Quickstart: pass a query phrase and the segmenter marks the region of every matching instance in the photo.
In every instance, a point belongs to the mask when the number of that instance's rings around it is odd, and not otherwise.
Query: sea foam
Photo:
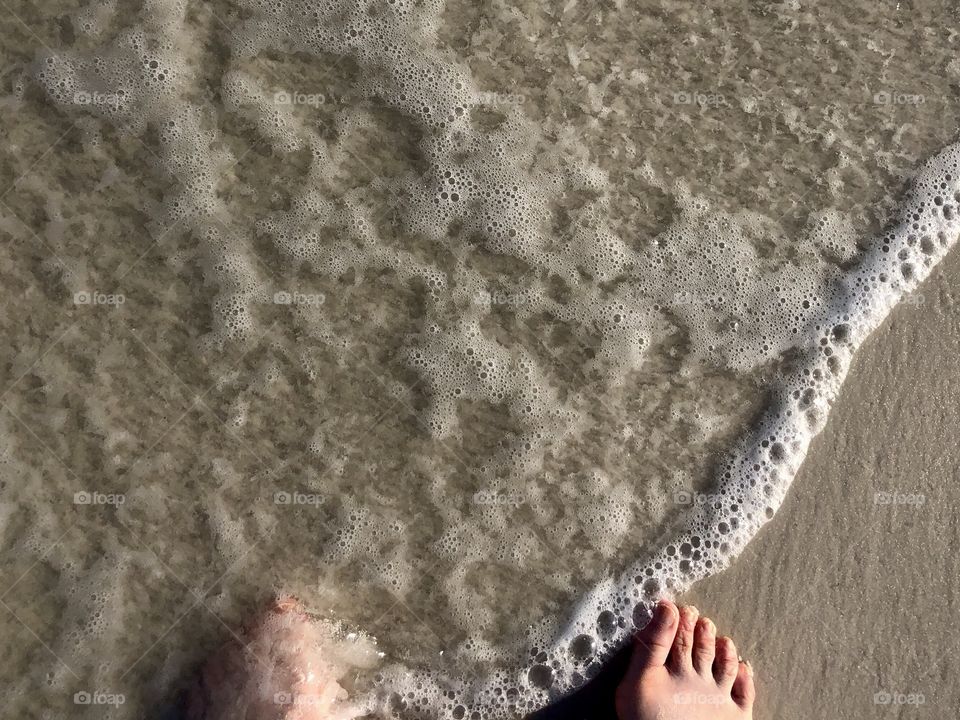
[[[188,232],[199,245],[205,281],[215,289],[205,350],[260,337],[257,306],[277,302],[278,290],[259,265],[255,238],[268,237],[286,268],[305,266],[322,278],[381,273],[421,289],[422,318],[397,357],[422,383],[426,400],[417,411],[425,432],[438,441],[462,440],[467,406],[501,408],[505,427],[480,467],[470,470],[476,518],[440,508],[442,526],[432,550],[447,565],[439,585],[454,625],[468,636],[441,669],[403,663],[382,667],[372,696],[384,708],[415,716],[470,718],[512,717],[580,686],[647,618],[651,604],[728,565],[779,507],[813,437],[822,429],[857,347],[946,254],[960,230],[960,149],[951,146],[920,168],[893,226],[858,252],[850,223],[826,213],[792,246],[761,249],[768,222],[757,214],[714,211],[705,200],[672,186],[679,209],[669,227],[648,242],[627,242],[608,223],[610,189],[603,173],[562,140],[553,146],[540,135],[516,98],[483,92],[466,66],[435,42],[443,2],[309,2],[240,2],[244,17],[226,36],[231,59],[212,97],[197,89],[196,50],[184,38],[187,3],[148,1],[133,26],[108,36],[109,3],[92,4],[78,21],[93,48],[41,54],[32,75],[64,112],[94,117],[133,137],[155,133],[155,165],[178,181],[150,217],[156,233]],[[575,517],[558,520],[553,505],[564,493],[564,467],[550,462],[596,424],[583,389],[559,381],[556,365],[573,364],[611,399],[672,342],[684,345],[687,364],[742,378],[765,377],[766,405],[761,417],[720,462],[712,484],[671,527],[661,548],[639,548],[640,560],[589,588],[575,578],[559,584],[582,594],[568,618],[532,623],[525,638],[490,638],[496,614],[465,589],[472,567],[489,559],[520,571],[537,546],[515,528],[515,506],[523,505],[566,540],[582,533],[610,551],[628,541],[637,521],[637,490],[606,475],[617,468],[591,468]],[[306,158],[305,176],[293,193],[260,215],[256,228],[239,223],[218,183],[239,160],[223,141],[219,119],[223,114],[251,125],[277,155]],[[365,551],[385,556],[381,577],[399,594],[416,592],[413,568],[386,541],[409,527],[387,525],[347,498],[342,521],[326,559],[349,561]],[[271,54],[350,58],[353,74],[346,95],[277,85],[254,62]],[[363,146],[348,142],[376,124],[378,114],[389,117],[418,159],[394,173],[372,172],[369,184],[344,187],[330,168],[368,165]],[[321,294],[280,292],[303,337],[352,353],[343,328],[350,311]],[[490,325],[504,314],[535,342],[511,342]],[[557,232],[557,199],[581,196],[562,233]],[[550,349],[567,335],[590,348],[557,358]],[[309,444],[316,455],[331,454],[320,431]],[[322,107],[332,127],[320,127],[311,113]],[[98,142],[100,126],[86,124],[87,142]],[[235,423],[242,428],[247,405],[239,404]],[[537,476],[552,478],[544,487],[530,482]]]

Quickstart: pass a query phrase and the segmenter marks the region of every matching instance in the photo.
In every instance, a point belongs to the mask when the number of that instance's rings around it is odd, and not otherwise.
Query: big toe
[[[632,667],[640,670],[665,664],[676,635],[679,615],[677,608],[673,603],[667,600],[661,600],[655,608],[651,620],[636,636]]]

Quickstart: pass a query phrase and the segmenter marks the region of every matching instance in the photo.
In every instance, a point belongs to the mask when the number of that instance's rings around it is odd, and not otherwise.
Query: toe
[[[740,662],[738,668],[737,674],[731,692],[731,696],[738,706],[747,711],[751,710],[755,697],[755,690],[752,666],[745,662]]]
[[[716,654],[713,666],[714,677],[719,686],[726,691],[730,690],[737,674],[738,666],[738,660],[737,651],[733,641],[726,637],[718,637],[716,643]]]
[[[692,606],[680,608],[680,616],[678,628],[671,652],[671,666],[676,671],[692,671],[692,652],[694,632],[699,614],[698,610]]]
[[[676,606],[668,600],[661,600],[654,610],[653,616],[650,621],[635,637],[635,647],[631,665],[631,671],[641,671],[649,667],[664,666],[673,643],[677,627],[679,614]]]
[[[694,634],[692,655],[694,669],[702,676],[707,677],[711,675],[715,655],[716,637],[716,628],[713,622],[708,618],[702,616],[697,623]]]

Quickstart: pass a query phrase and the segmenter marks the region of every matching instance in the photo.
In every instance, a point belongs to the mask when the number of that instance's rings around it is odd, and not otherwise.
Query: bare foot
[[[737,649],[729,638],[716,636],[716,629],[712,621],[700,617],[695,607],[678,608],[670,601],[661,601],[655,609],[653,619],[637,635],[630,667],[616,694],[616,708],[620,720],[751,720],[755,692],[752,668],[746,663],[738,661]]]
[[[324,634],[322,626],[313,620],[296,599],[284,598],[275,601],[206,663],[196,684],[189,693],[186,714],[187,720],[341,720],[357,717],[360,713],[345,705],[346,693],[337,682],[340,673],[323,650],[331,644]]]

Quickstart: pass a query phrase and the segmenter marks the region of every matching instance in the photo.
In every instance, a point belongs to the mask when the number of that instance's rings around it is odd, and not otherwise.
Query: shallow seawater
[[[642,617],[644,604],[723,567],[777,509],[811,438],[822,426],[854,350],[895,301],[924,302],[916,286],[956,239],[953,155],[922,171],[912,195],[903,192],[922,161],[956,139],[954,11],[936,3],[823,7],[758,3],[744,10],[713,4],[383,2],[153,2],[13,3],[4,9],[0,212],[3,363],[0,401],[3,642],[8,705],[21,717],[138,717],[174,699],[206,654],[272,593],[294,593],[313,612],[376,637],[383,667],[354,681],[398,711],[430,717],[517,717],[585,681]],[[125,702],[86,707],[75,702],[77,692],[123,695]]]

